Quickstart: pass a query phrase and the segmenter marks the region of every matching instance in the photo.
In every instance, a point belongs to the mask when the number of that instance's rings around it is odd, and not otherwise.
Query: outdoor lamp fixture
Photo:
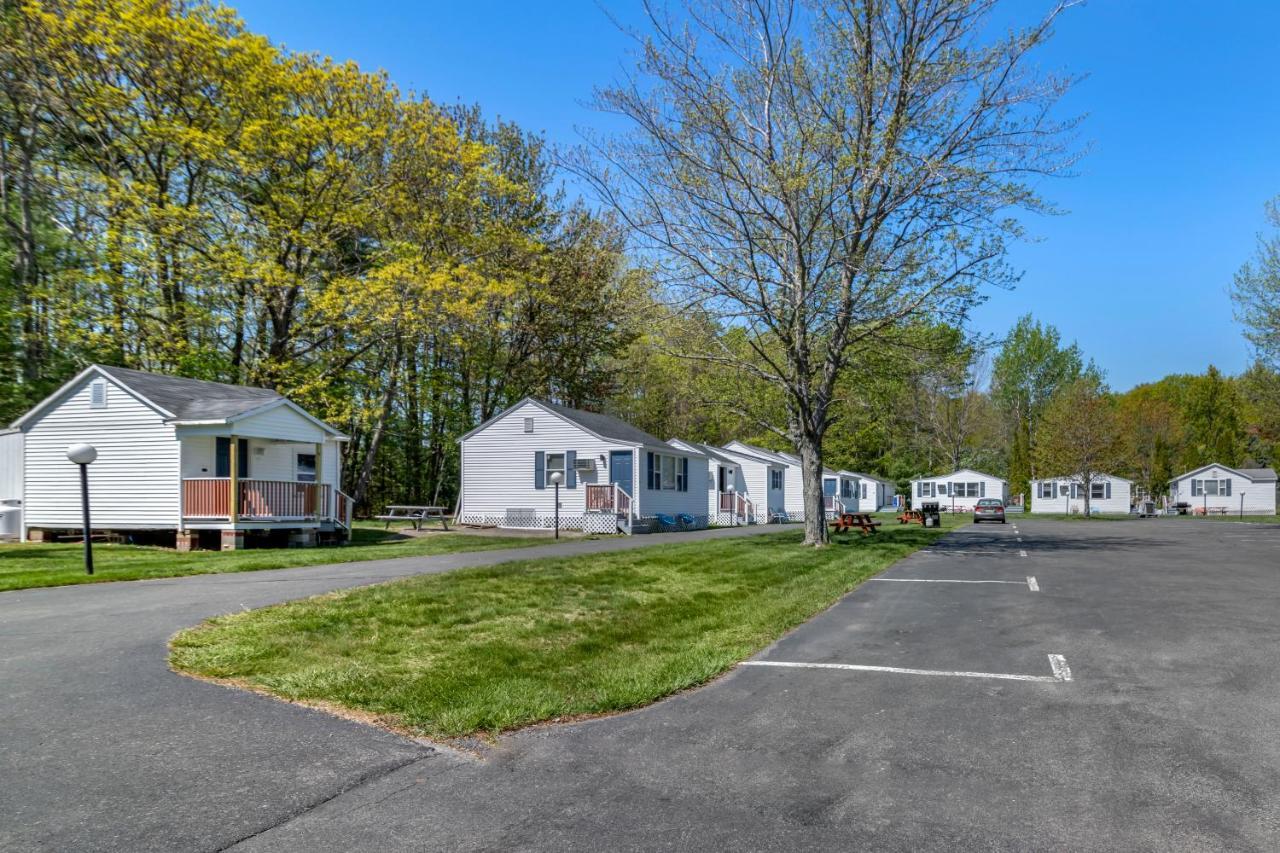
[[[80,470],[84,547],[84,560],[86,573],[91,576],[94,572],[90,533],[91,531],[87,471],[87,466],[97,459],[97,450],[92,445],[85,443],[78,443],[69,446],[66,452],[67,458],[73,463],[79,466]]]
[[[560,502],[559,495],[560,485],[563,479],[563,474],[559,472],[552,472],[549,478],[554,485],[555,495],[554,524],[555,538],[559,539],[559,518]]]

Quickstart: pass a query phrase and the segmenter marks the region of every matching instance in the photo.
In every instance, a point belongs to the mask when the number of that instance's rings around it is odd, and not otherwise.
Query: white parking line
[[[875,581],[898,582],[925,583],[956,583],[979,584],[1009,584],[1024,585],[1023,581],[973,579],[929,579],[907,578],[892,578],[878,577],[869,579]]]
[[[1019,557],[1024,557],[1022,558],[1028,557],[1028,553],[1024,550],[1020,549],[1019,552]]]
[[[1005,556],[1012,555],[1012,549],[999,550],[993,549],[944,548],[942,549],[923,549],[918,552],[922,554],[949,555],[1003,555]],[[1021,555],[1025,556],[1025,552]]]
[[[985,579],[931,579],[884,577],[871,578],[872,581],[889,582],[924,583],[986,584],[1026,585],[1030,591],[1037,592],[1041,591],[1034,576],[1027,576],[1024,581]]]
[[[930,670],[922,669],[867,665],[828,663],[812,663],[781,661],[744,661],[741,666],[761,666],[782,668],[825,669],[852,671],[879,672],[899,674],[1007,680],[1044,683],[1056,683],[1069,682],[1073,680],[1071,672],[1062,655],[1047,655],[1054,675],[1050,676],[967,671]]]

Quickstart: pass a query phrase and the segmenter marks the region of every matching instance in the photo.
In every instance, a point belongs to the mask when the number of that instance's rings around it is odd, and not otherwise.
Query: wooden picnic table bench
[[[415,530],[421,530],[424,523],[433,519],[439,520],[444,530],[448,531],[448,507],[434,506],[400,505],[387,505],[385,514],[375,515],[374,519],[386,521],[385,528],[389,529],[390,524],[394,521],[404,521],[413,524]]]
[[[872,519],[870,513],[855,513],[845,512],[839,514],[832,522],[834,532],[846,532],[855,528],[859,529],[863,535],[873,534],[882,523]]]
[[[918,509],[904,509],[897,517],[899,524],[908,524],[914,522],[923,525],[924,521],[923,512]]]

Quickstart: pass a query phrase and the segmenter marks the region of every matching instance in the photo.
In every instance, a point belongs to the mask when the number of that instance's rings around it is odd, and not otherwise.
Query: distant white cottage
[[[1170,485],[1170,499],[1173,504],[1187,504],[1192,512],[1205,513],[1242,513],[1246,515],[1276,515],[1276,502],[1277,474],[1272,468],[1240,469],[1214,463],[1187,472],[1174,479]]]
[[[140,541],[164,541],[173,536],[180,551],[200,546],[231,550],[245,546],[246,534],[264,543],[314,544],[318,533],[344,538],[350,527],[351,503],[341,491],[340,448],[347,437],[272,390],[176,377],[93,364],[0,433],[0,501],[21,507],[19,529],[23,540],[39,541],[78,533],[82,521],[78,469],[65,457],[68,445],[85,442],[97,448],[98,459],[88,467],[93,530],[122,532]]]
[[[1033,513],[1082,514],[1085,510],[1085,486],[1073,477],[1056,477],[1031,480],[1032,501],[1029,511]],[[1089,488],[1089,507],[1092,514],[1129,514],[1132,503],[1132,481],[1115,475],[1101,474],[1091,480]]]
[[[746,490],[746,497],[754,520],[760,523],[787,520],[786,503],[786,477],[787,463],[772,453],[760,451],[742,443],[734,441],[715,450],[736,463]]]
[[[720,449],[708,445],[671,438],[668,442],[676,447],[705,455],[708,465],[708,475],[705,487],[707,498],[707,514],[709,521],[719,526],[730,526],[760,523],[767,521],[767,515],[763,508],[759,514],[749,491],[743,463]]]
[[[708,525],[708,454],[672,444],[613,417],[526,398],[461,437],[461,491],[456,515],[462,524],[516,528],[550,529],[555,522],[555,474],[560,479],[560,527],[605,533],[628,533],[668,527],[700,527]]]
[[[804,520],[805,514],[803,491],[803,478],[800,459],[792,454],[773,451],[736,440],[725,445],[724,449],[733,453],[745,453],[764,460],[779,471],[780,486],[776,489],[770,483],[770,496],[769,511],[772,519],[799,522]]]
[[[948,475],[913,479],[911,485],[914,506],[918,508],[921,502],[937,502],[957,512],[970,512],[980,498],[998,498],[1007,504],[1009,487],[1006,480],[968,468],[958,470]]]

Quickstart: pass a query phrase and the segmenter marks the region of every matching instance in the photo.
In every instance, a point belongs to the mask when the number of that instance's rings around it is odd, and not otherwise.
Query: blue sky
[[[1233,319],[1227,289],[1234,271],[1251,256],[1267,199],[1280,194],[1280,4],[1271,0],[1228,0],[1215,4],[1145,0],[1095,0],[1068,13],[1038,60],[1045,69],[1089,75],[1064,101],[1064,114],[1086,114],[1081,138],[1092,147],[1073,177],[1048,181],[1043,192],[1067,213],[1027,222],[1037,241],[1015,246],[1009,259],[1024,276],[1014,292],[997,292],[974,314],[974,329],[999,336],[1024,312],[1053,324],[1104,368],[1113,387],[1121,389],[1174,372],[1201,372],[1212,362],[1231,374],[1246,368],[1249,350]],[[534,2],[420,2],[389,0],[370,5],[322,0],[243,0],[235,4],[251,28],[295,50],[314,51],[387,71],[402,88],[423,91],[437,101],[479,103],[486,112],[543,132],[554,143],[573,144],[579,127],[608,127],[585,104],[594,86],[617,77],[631,44],[593,0]],[[636,19],[635,3],[607,0],[608,12],[625,21]],[[1009,0],[1011,11],[1040,9],[1049,3]]]

